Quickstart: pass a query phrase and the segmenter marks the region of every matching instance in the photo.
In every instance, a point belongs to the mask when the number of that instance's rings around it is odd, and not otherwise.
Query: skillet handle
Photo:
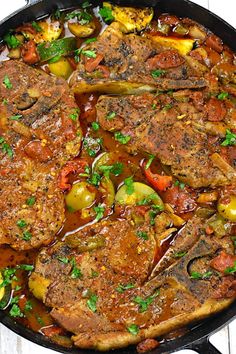
[[[200,354],[221,354],[220,351],[219,351],[209,342],[209,338],[207,337],[206,337],[187,346],[186,349],[191,349],[195,351]]]

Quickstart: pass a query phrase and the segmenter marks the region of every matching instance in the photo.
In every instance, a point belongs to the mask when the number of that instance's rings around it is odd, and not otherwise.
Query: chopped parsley
[[[36,31],[37,32],[42,32],[43,30],[39,24],[35,21],[32,22],[32,26]]]
[[[166,71],[165,70],[157,69],[158,70],[153,70],[151,73],[152,77],[155,79],[160,77],[166,73]]]
[[[8,119],[15,121],[19,121],[22,117],[22,115],[14,115],[12,116]]]
[[[116,289],[117,292],[122,293],[127,290],[132,289],[136,286],[135,285],[131,283],[127,283],[129,284],[119,284],[117,288]]]
[[[17,280],[17,276],[16,278],[15,274],[17,270],[16,268],[6,268],[2,271],[3,281],[4,282],[0,283],[0,289],[6,286],[11,284],[13,280]]]
[[[155,155],[150,154],[149,157],[148,161],[145,167],[145,170],[149,169],[149,168],[151,165],[154,159],[155,159]]]
[[[9,310],[9,315],[12,317],[22,317],[20,318],[24,317],[24,315],[21,311],[18,305],[17,304],[13,304],[13,307],[12,305],[10,312]]]
[[[3,39],[4,39],[5,42],[9,48],[13,48],[14,49],[20,46],[21,44],[21,43],[16,36],[10,33],[9,33],[5,35]]]
[[[2,137],[0,137],[0,146],[3,152],[4,153],[6,154],[12,159],[14,155],[13,151],[9,144],[6,143],[4,138]]]
[[[117,162],[116,162],[112,165],[104,165],[99,167],[99,169],[105,176],[109,177],[110,173],[111,173],[116,176],[118,176],[123,173],[123,163]]]
[[[181,258],[187,254],[187,252],[185,251],[181,251],[183,252],[177,252],[174,254],[174,258]]]
[[[166,104],[163,108],[164,111],[166,111],[170,110],[173,106],[173,104]]]
[[[157,104],[155,103],[153,103],[151,107],[152,107],[153,111],[154,110],[157,108]]]
[[[11,89],[13,86],[8,76],[6,74],[3,81],[4,86],[8,89]]]
[[[98,138],[86,137],[83,142],[83,147],[87,152],[90,157],[95,157],[99,150],[100,150],[102,143],[103,142],[101,138]]]
[[[24,264],[22,264],[18,266],[19,269],[27,271],[33,271],[34,270],[34,266],[32,265]]]
[[[236,272],[236,262],[235,260],[234,265],[233,267],[227,267],[224,271],[225,274],[232,274]]]
[[[97,37],[93,37],[95,38],[90,38],[86,39],[84,43],[87,44],[89,44],[97,41]]]
[[[94,172],[88,180],[89,183],[97,187],[100,185],[101,180],[101,176],[96,172]]]
[[[155,224],[155,219],[157,215],[162,209],[163,208],[157,205],[152,205],[152,210],[149,211],[150,223],[151,226],[154,226]]]
[[[203,274],[198,272],[193,272],[189,275],[191,275],[191,279],[201,280],[208,279],[213,273],[210,271],[204,273]]]
[[[158,290],[155,294],[145,299],[143,299],[139,296],[138,296],[134,298],[134,302],[138,304],[139,306],[139,312],[141,313],[146,311],[151,303],[152,303],[156,296],[157,297],[159,295],[159,291]]]
[[[73,257],[70,262],[71,266],[72,264],[71,278],[75,279],[80,278],[82,277],[82,273],[80,269],[78,268],[74,257]]]
[[[95,51],[93,50],[81,50],[81,54],[82,54],[88,57],[89,58],[96,58],[97,56]]]
[[[229,95],[228,92],[222,92],[216,97],[220,100],[226,100],[224,99],[228,98]]]
[[[159,199],[159,196],[155,193],[153,193],[149,195],[148,196],[141,200],[136,203],[138,205],[147,205],[154,201],[155,200]]]
[[[92,122],[91,127],[92,125],[92,129],[95,131],[98,131],[100,128],[100,126],[98,122]]]
[[[58,256],[57,258],[60,262],[64,264],[68,264],[69,263],[69,259],[66,257],[62,257]]]
[[[76,18],[77,18],[79,24],[82,25],[88,24],[92,19],[92,15],[87,12],[86,9],[83,11],[74,11],[66,15],[65,19],[66,21],[69,20]]]
[[[102,18],[105,22],[112,22],[114,19],[114,17],[112,13],[112,9],[108,7],[104,6],[103,7],[99,9],[99,13]]]
[[[131,324],[131,325],[127,327],[128,332],[132,334],[133,335],[137,335],[139,332],[139,327],[135,324]]]
[[[31,301],[29,300],[27,300],[24,308],[25,311],[31,311],[33,307]]]
[[[3,99],[3,104],[6,105],[8,104],[8,99],[3,98],[5,99]]]
[[[175,181],[174,185],[179,187],[180,189],[184,189],[185,188],[185,184],[184,183],[177,180],[178,181]]]
[[[36,200],[37,199],[33,196],[30,197],[26,200],[26,204],[29,206],[33,206],[35,204]]]
[[[79,108],[75,108],[71,114],[69,116],[70,119],[74,121],[77,121],[79,117],[80,111],[80,109]]]
[[[119,143],[124,145],[128,143],[130,141],[131,137],[129,135],[125,135],[120,132],[115,132],[114,137],[115,135],[115,140],[119,142]]]
[[[111,120],[115,118],[116,114],[116,112],[112,111],[110,112],[106,115],[106,119],[109,120]]]
[[[22,220],[18,220],[17,223],[16,223],[19,228],[23,228],[27,226],[27,224],[25,220],[21,219]]]
[[[43,320],[40,316],[36,314],[35,316],[37,321],[41,326],[45,326],[45,322]]]
[[[96,212],[96,216],[95,220],[98,221],[102,219],[104,215],[105,209],[102,205],[98,204],[100,205],[94,207],[94,211]]]
[[[124,180],[124,184],[126,187],[126,192],[128,195],[132,195],[134,192],[134,184],[133,177],[131,176],[129,177]]]
[[[226,133],[225,140],[220,144],[223,146],[225,146],[236,145],[236,134],[232,133],[228,128],[226,131]]]
[[[87,305],[90,310],[95,313],[97,310],[97,306],[98,296],[94,294],[93,293],[87,301]]]
[[[92,270],[91,273],[91,277],[94,278],[98,277],[99,275],[100,274],[96,271]]]
[[[31,232],[30,232],[26,230],[26,231],[23,232],[23,237],[21,238],[25,241],[30,241],[32,237],[32,236]]]
[[[138,232],[136,233],[139,238],[146,240],[148,240],[148,236],[147,232],[140,231],[136,231]]]

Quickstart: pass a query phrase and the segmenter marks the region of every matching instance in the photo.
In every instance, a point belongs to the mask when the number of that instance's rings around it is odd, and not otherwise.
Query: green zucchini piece
[[[37,48],[38,54],[39,52],[40,60],[43,62],[53,59],[53,58],[58,57],[65,56],[71,54],[76,48],[77,50],[77,45],[76,38],[74,37],[69,37],[61,39],[60,39],[49,42],[45,42],[38,44]]]

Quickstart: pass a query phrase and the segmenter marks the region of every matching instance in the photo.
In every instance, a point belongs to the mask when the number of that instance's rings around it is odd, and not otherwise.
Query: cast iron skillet
[[[118,0],[113,2],[123,5],[157,6],[159,13],[169,12],[181,17],[189,17],[210,29],[217,35],[221,37],[224,42],[236,52],[236,30],[224,21],[209,11],[187,0]],[[201,354],[221,354],[209,341],[209,336],[226,325],[236,317],[236,301],[228,309],[204,321],[197,325],[190,327],[190,331],[182,337],[164,343],[158,348],[151,353],[158,354],[171,353],[178,350],[185,349],[192,349],[197,351]],[[78,5],[84,1],[82,0],[28,0],[27,5],[0,22],[0,38],[10,29],[16,27],[24,22],[29,22],[37,18],[43,17],[51,13],[57,9],[68,9]],[[23,337],[44,347],[56,350],[62,353],[79,354],[94,354],[94,351],[77,349],[75,348],[69,349],[61,347],[51,342],[45,337],[28,329],[17,323],[3,312],[0,310],[0,322],[13,331]],[[126,349],[121,349],[111,352],[122,354],[134,354],[137,352],[133,346]],[[96,5],[100,1],[89,1]]]

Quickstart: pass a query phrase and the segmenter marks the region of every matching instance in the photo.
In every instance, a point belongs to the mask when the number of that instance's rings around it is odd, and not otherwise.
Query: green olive
[[[220,215],[221,215],[225,218],[233,222],[236,222],[236,196],[234,195],[232,195],[229,197],[229,201],[225,204],[220,201],[219,200],[217,208]]]
[[[66,205],[70,208],[75,211],[81,210],[85,208],[87,208],[91,206],[95,200],[96,196],[95,192],[91,192],[91,185],[86,182],[78,182],[73,185],[72,188],[65,198],[66,202]]]
[[[131,195],[127,194],[127,189],[126,185],[122,185],[121,187],[116,194],[115,199],[115,201],[121,204],[130,205],[140,204],[141,205],[150,204],[154,204],[159,206],[162,211],[164,209],[164,205],[161,199],[157,193],[152,188],[145,184],[138,182],[134,182],[133,185],[134,192]]]

